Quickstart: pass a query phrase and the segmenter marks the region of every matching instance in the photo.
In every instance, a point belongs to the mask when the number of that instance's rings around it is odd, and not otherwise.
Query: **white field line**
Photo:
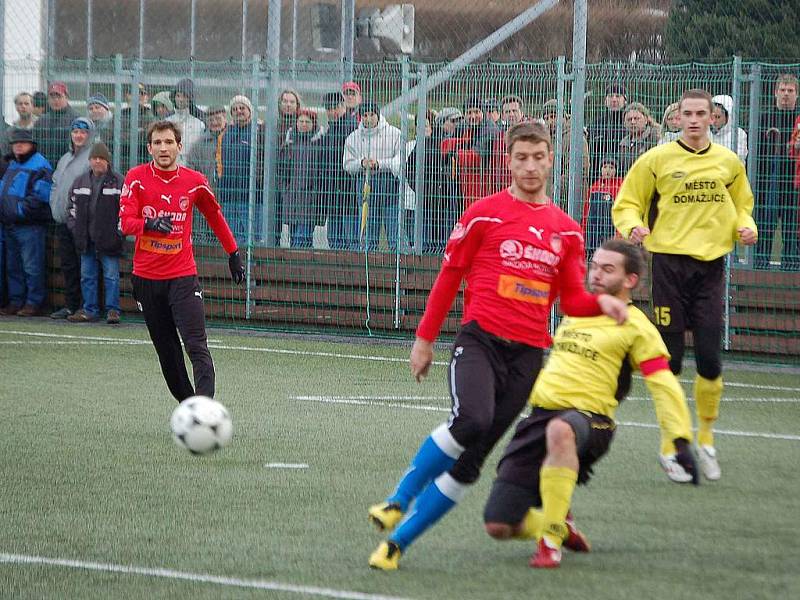
[[[362,400],[332,396],[292,396],[292,400],[315,402],[319,403],[385,407],[432,412],[450,413],[450,409],[439,406],[403,404],[389,401],[380,401]],[[715,433],[725,435],[794,441],[800,441],[800,435],[736,431],[715,429]],[[625,426],[657,429],[659,425],[655,424],[621,421],[616,424]]]
[[[105,341],[62,340],[50,340],[46,341],[40,340],[0,340],[0,345],[20,345],[24,346],[39,345],[51,346],[56,345],[75,345],[98,346],[105,346],[109,345],[118,346],[125,346],[146,344],[148,342],[137,342],[129,340]]]
[[[319,398],[333,398],[339,400],[361,400],[384,401],[393,401],[397,402],[422,400],[447,402],[451,399],[445,396],[389,396],[359,395],[357,396],[295,396],[291,399],[302,400],[315,400]],[[800,403],[800,398],[790,397],[724,397],[721,402],[782,403]],[[623,402],[636,401],[651,401],[650,397],[634,396],[629,396]],[[688,397],[687,402],[694,402],[694,398]]]
[[[309,465],[305,463],[281,463],[277,462],[275,463],[267,463],[263,466],[266,468],[273,469],[308,469]]]
[[[213,349],[305,356],[310,356],[362,360],[373,362],[402,363],[408,363],[406,358],[326,352],[293,350],[274,348],[252,347],[226,344],[209,340],[209,348]],[[50,338],[74,339],[96,341],[127,342],[133,344],[150,344],[149,340],[126,338],[87,336],[8,330],[0,330],[0,334],[43,337]],[[795,392],[800,392],[800,387],[777,386],[761,384],[725,381],[724,386],[731,387],[776,391]],[[446,366],[450,363],[444,361],[435,361],[431,364],[438,366]],[[694,380],[686,379],[679,379],[681,383],[692,384]],[[642,379],[639,375],[635,377]]]
[[[76,560],[5,553],[0,553],[0,563],[24,565],[39,565],[140,576],[181,580],[197,583],[208,583],[231,587],[284,592],[313,596],[353,600],[404,600],[397,597],[343,590],[290,584],[267,580],[256,580],[244,579],[200,573],[185,572],[161,568],[154,568]]]

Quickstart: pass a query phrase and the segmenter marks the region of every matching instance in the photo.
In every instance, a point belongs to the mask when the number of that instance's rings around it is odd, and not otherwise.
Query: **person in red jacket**
[[[502,163],[502,152],[499,152],[499,130],[493,121],[485,116],[483,110],[483,102],[475,97],[464,102],[464,121],[453,137],[444,139],[441,143],[441,151],[445,161],[453,163],[464,201],[464,208],[467,208],[476,201],[497,191],[497,181],[500,173],[506,169]]]
[[[617,176],[617,161],[612,158],[606,158],[601,161],[600,177],[592,183],[584,202],[581,225],[585,236],[587,250],[595,251],[605,240],[615,236],[615,231],[611,217],[611,208],[624,179]]]
[[[442,268],[431,291],[410,356],[412,374],[419,382],[426,376],[433,361],[433,346],[462,281],[466,281],[462,327],[454,342],[448,375],[452,406],[450,416],[426,438],[392,494],[383,502],[371,506],[368,517],[382,531],[394,530],[369,558],[371,568],[397,570],[400,556],[412,542],[447,513],[478,478],[485,458],[525,405],[542,363],[543,349],[551,345],[548,330],[550,310],[557,297],[561,298],[561,309],[570,316],[611,315],[618,323],[627,320],[626,303],[607,294],[593,295],[584,290],[585,262],[583,239],[579,225],[554,204],[544,191],[552,168],[553,154],[549,134],[544,125],[527,122],[514,125],[505,135],[512,185],[507,189],[477,201],[464,212],[452,232],[444,254]]]
[[[119,227],[122,235],[135,235],[132,282],[134,297],[145,318],[145,322],[159,358],[163,374],[170,392],[179,402],[196,394],[213,398],[215,390],[215,373],[212,359],[208,349],[202,295],[192,248],[192,210],[195,205],[203,214],[228,255],[231,275],[236,285],[244,281],[244,269],[235,240],[204,174],[179,165],[177,160],[182,148],[180,127],[169,121],[159,121],[150,125],[147,136],[147,149],[154,160],[128,170],[121,194],[119,217]],[[194,388],[185,369],[181,339],[192,364],[194,379]]]

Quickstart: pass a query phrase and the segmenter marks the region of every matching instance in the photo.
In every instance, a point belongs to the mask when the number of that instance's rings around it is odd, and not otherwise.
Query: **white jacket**
[[[731,97],[727,95],[717,95],[712,98],[712,103],[722,105],[728,113],[728,121],[723,127],[716,131],[712,127],[711,136],[712,141],[736,152],[742,162],[745,162],[748,154],[747,139],[747,133],[740,127],[736,129],[738,133],[736,142],[733,141],[733,131],[730,119],[733,108],[733,101]]]
[[[188,109],[177,110],[166,119],[179,125],[182,133],[182,143],[183,149],[179,159],[180,164],[185,165],[185,158],[189,153],[193,144],[201,138],[205,130],[205,124],[199,119],[190,114]]]
[[[378,163],[378,172],[391,172],[395,177],[399,176],[401,163],[406,158],[401,145],[401,134],[399,129],[387,123],[381,114],[376,128],[365,128],[362,120],[357,129],[348,136],[345,141],[343,157],[343,167],[346,172],[355,175],[363,171],[361,161],[366,158],[375,159]]]

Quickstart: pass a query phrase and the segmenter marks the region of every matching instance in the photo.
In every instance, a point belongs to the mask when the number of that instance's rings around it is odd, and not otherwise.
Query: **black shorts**
[[[552,418],[559,418],[569,423],[575,432],[579,463],[578,484],[586,484],[591,477],[593,465],[607,452],[615,433],[615,425],[612,419],[604,416],[577,410],[551,410],[536,408],[518,424],[514,435],[498,465],[497,476],[485,508],[484,521],[513,524],[520,523],[529,508],[542,506],[539,488],[539,473],[546,455],[546,426]]]
[[[720,328],[723,322],[723,306],[725,259],[721,257],[711,261],[701,261],[689,256],[657,253],[651,253],[651,300],[654,323],[660,332],[681,332],[698,328]]]

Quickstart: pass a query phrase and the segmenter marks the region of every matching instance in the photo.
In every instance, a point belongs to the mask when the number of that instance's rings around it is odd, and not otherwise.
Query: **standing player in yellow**
[[[709,480],[719,479],[721,472],[713,439],[713,425],[717,418],[722,392],[721,336],[722,332],[725,255],[732,251],[737,240],[746,245],[753,245],[757,240],[757,229],[752,217],[754,199],[743,164],[733,151],[709,141],[712,106],[711,96],[702,89],[690,89],[682,95],[679,106],[682,135],[676,140],[647,151],[633,165],[625,178],[612,209],[612,218],[615,228],[635,243],[642,243],[651,254],[651,298],[654,321],[671,355],[670,368],[677,376],[682,368],[685,330],[692,330],[697,375],[693,384],[698,424],[698,453],[702,471]],[[689,478],[675,461],[673,442],[662,436],[660,461],[671,480],[686,482]]]
[[[628,321],[620,326],[607,316],[564,318],[555,334],[548,362],[539,375],[530,397],[533,408],[529,416],[520,422],[498,466],[498,473],[484,512],[485,530],[496,539],[538,539],[538,547],[530,563],[534,568],[554,568],[560,565],[562,545],[574,551],[588,552],[591,546],[585,536],[576,529],[569,512],[573,492],[577,483],[585,484],[590,478],[592,465],[607,452],[615,431],[614,412],[630,389],[632,369],[640,370],[653,397],[658,421],[663,435],[677,445],[676,459],[698,484],[697,469],[691,447],[691,421],[683,391],[668,365],[669,354],[656,328],[639,309],[629,305]],[[610,294],[628,303],[644,269],[644,259],[638,247],[624,240],[608,240],[596,251],[590,264],[590,284],[593,292]]]

